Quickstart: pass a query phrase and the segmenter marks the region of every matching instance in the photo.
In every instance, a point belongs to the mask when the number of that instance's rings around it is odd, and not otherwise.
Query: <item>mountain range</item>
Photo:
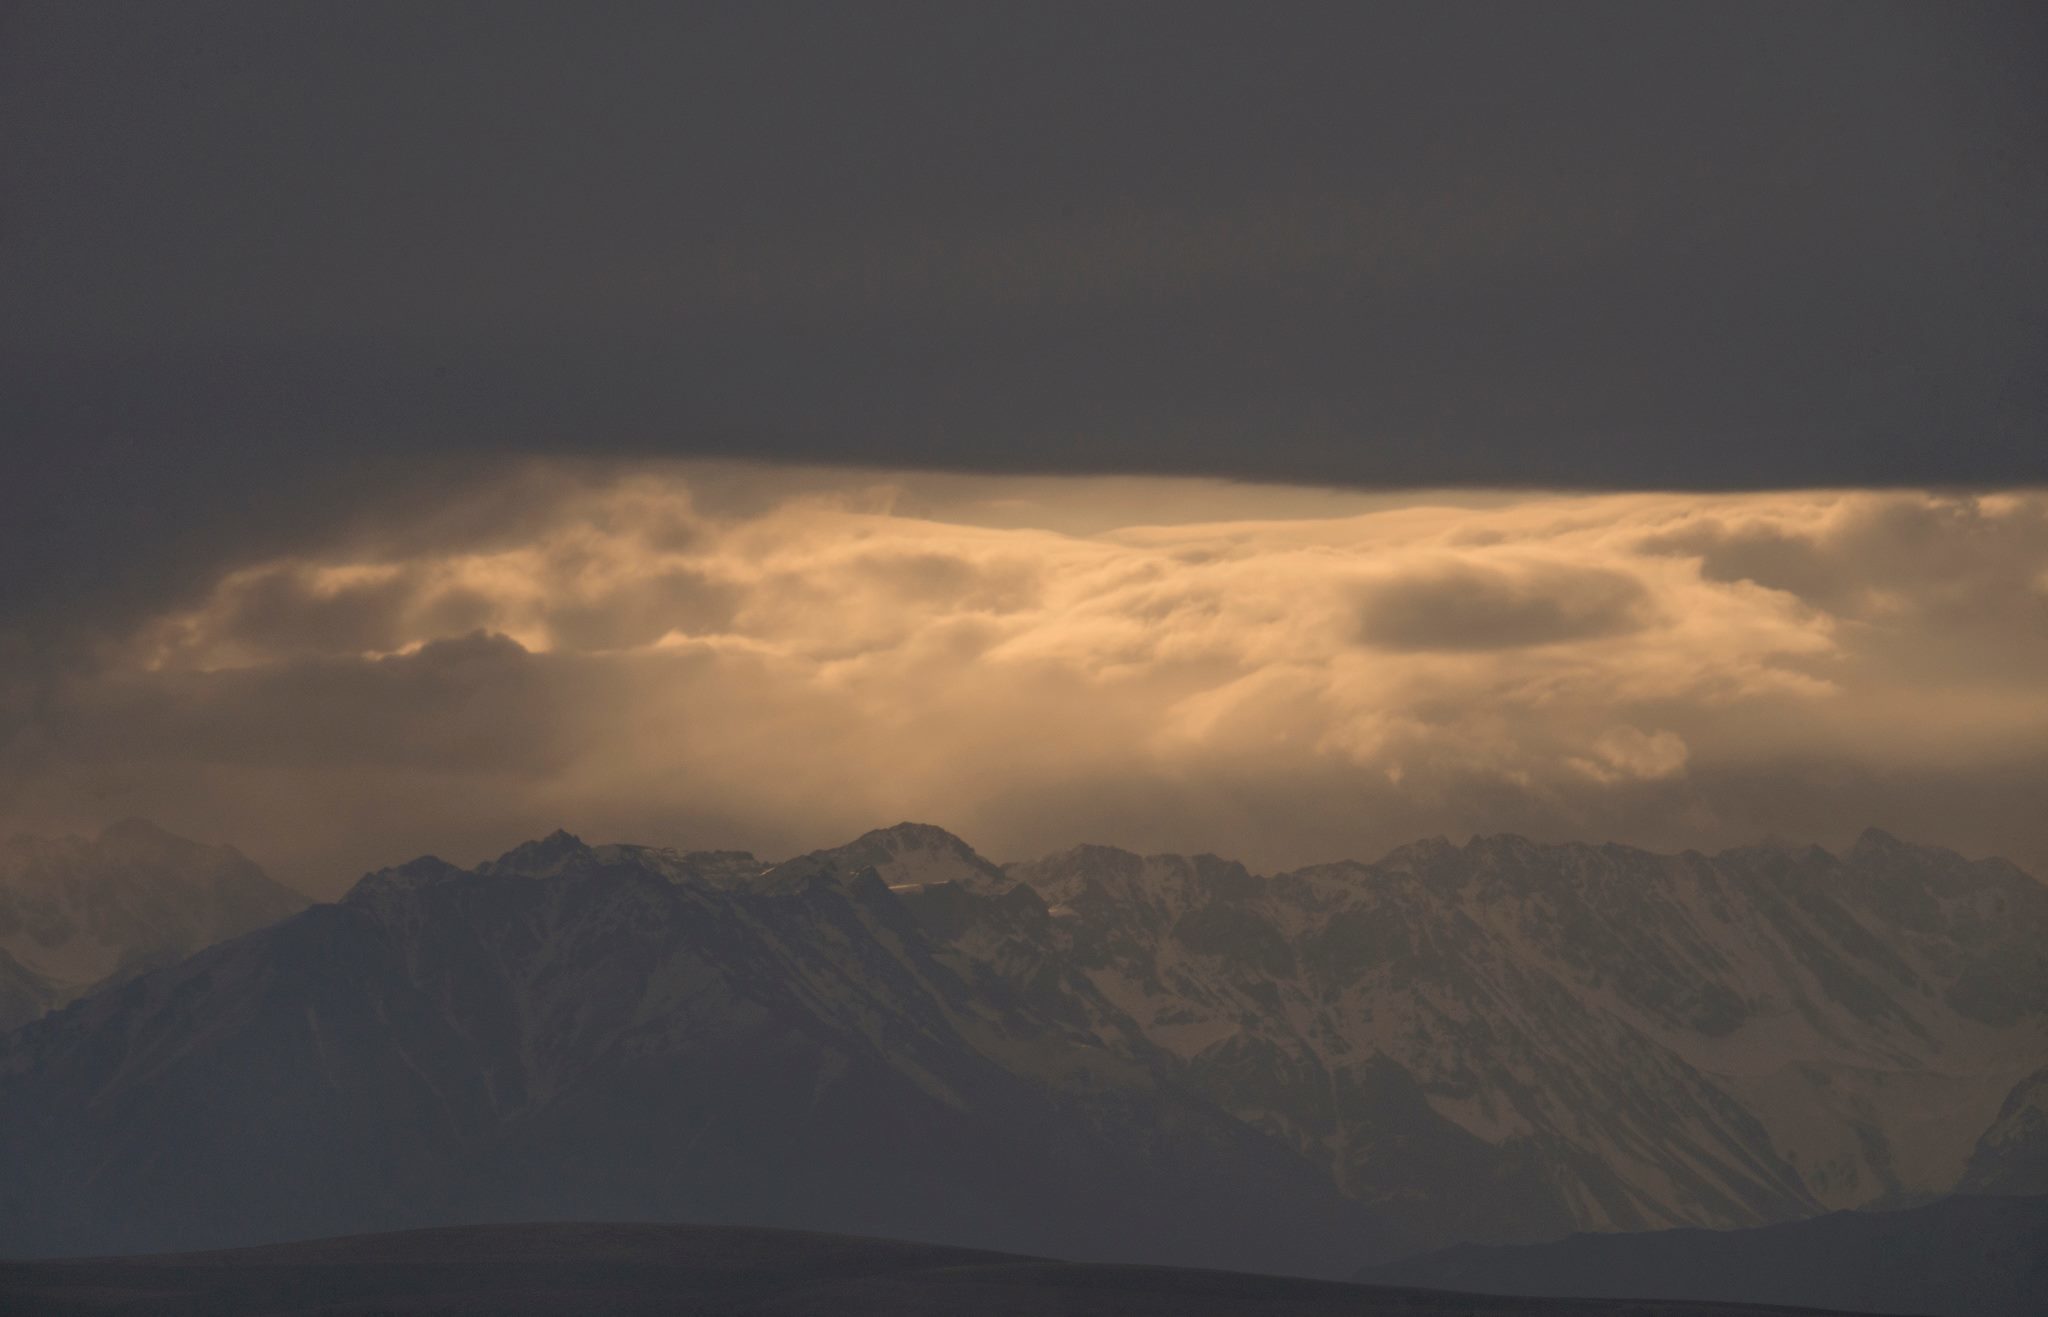
[[[1382,858],[1262,877],[1217,856],[1142,856],[1098,845],[1000,867],[941,829],[909,823],[775,865],[738,852],[586,844],[561,832],[467,870],[428,857],[366,876],[346,895],[90,996],[0,1038],[0,1249],[17,1257],[203,1248],[458,1222],[533,1219],[719,1221],[884,1235],[1066,1257],[1346,1275],[1363,1263],[1444,1245],[1674,1226],[1745,1227],[1980,1188],[2025,1193],[2043,1160],[2043,1068],[2048,1065],[2048,890],[2015,868],[1868,833],[1844,853],[1773,844],[1701,856],[1498,837],[1416,843]]]

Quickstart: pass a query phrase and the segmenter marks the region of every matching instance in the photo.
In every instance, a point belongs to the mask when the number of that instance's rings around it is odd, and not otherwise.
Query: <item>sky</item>
[[[2048,601],[2040,490],[2048,484],[2048,25],[2037,6],[1846,4],[1224,5],[4,5],[0,22],[0,826],[50,831],[135,813],[238,845],[312,890],[423,849],[467,859],[562,823],[602,836],[788,851],[910,816],[948,825],[1004,859],[1080,839],[1232,854],[1269,866],[1364,853],[1425,833],[1509,830],[1675,846],[1848,836],[1867,823],[2048,869],[2040,727]]]

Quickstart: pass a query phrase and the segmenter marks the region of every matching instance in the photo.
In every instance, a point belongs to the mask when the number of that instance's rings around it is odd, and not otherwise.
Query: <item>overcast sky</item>
[[[0,705],[12,768],[0,816],[91,815],[22,754],[174,617],[222,603],[260,565],[411,561],[405,529],[462,507],[516,518],[475,541],[517,539],[561,511],[501,503],[508,471],[534,457],[623,480],[650,459],[735,458],[911,471],[1231,478],[1333,490],[2012,490],[2048,480],[2048,22],[2037,4],[1174,4],[6,4],[0,16]],[[1439,563],[1365,608],[1382,650],[1441,625],[1441,596],[1544,625],[1603,618],[1625,636],[1671,585],[1569,551],[1567,565]],[[1138,483],[1038,500],[1026,532],[1082,541],[1143,525],[1190,487]],[[1208,521],[1264,519],[1272,495],[1200,485]],[[1634,724],[1629,762],[1656,761],[1678,729]],[[2026,629],[2031,558],[2001,559]],[[760,516],[822,479],[786,470]],[[243,660],[303,665],[320,645],[296,642]],[[1280,499],[1295,518],[1329,512],[1326,493]],[[1189,803],[1160,796],[1127,816],[1158,820]],[[514,642],[548,654],[579,646],[551,633]]]

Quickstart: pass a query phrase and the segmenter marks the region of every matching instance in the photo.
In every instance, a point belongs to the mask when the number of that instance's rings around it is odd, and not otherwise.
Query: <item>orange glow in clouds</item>
[[[1262,866],[1365,854],[1420,835],[1505,829],[1669,846],[1730,844],[1773,832],[1823,841],[1869,824],[2038,863],[2048,846],[2022,800],[2048,778],[2048,496],[1833,491],[1744,495],[1376,495],[1178,480],[964,477],[683,466],[615,471],[538,469],[482,490],[438,525],[360,534],[307,556],[246,564],[135,633],[119,661],[64,693],[74,739],[9,768],[15,798],[53,814],[84,796],[219,834],[378,864],[418,849],[492,846],[563,823],[603,837],[788,851],[907,817],[931,819],[1005,858],[1080,840],[1235,854]]]

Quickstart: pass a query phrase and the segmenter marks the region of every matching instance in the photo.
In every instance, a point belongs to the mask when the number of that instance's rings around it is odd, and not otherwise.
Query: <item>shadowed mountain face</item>
[[[521,851],[477,874],[427,859],[365,878],[347,897],[70,1008],[0,1042],[0,1237],[16,1255],[218,1245],[392,1226],[486,1219],[704,1219],[870,1231],[1075,1256],[1212,1262],[1268,1270],[1323,1270],[1374,1229],[1307,1161],[1215,1108],[1165,1067],[1147,1067],[1098,1045],[1074,1024],[977,991],[946,964],[903,906],[874,875],[733,886],[597,856]]]
[[[2021,1080],[2048,1061],[2048,891],[2014,869],[1868,835],[1846,856],[1768,846],[1708,857],[1489,838],[1265,878],[1213,857],[1140,856],[1095,846],[1000,870],[941,830],[908,824],[772,867],[743,854],[597,846],[560,833],[467,872],[428,858],[366,877],[348,896],[63,1010],[0,1041],[0,1239],[14,1256],[202,1247],[449,1222],[551,1219],[713,1220],[883,1234],[1064,1256],[1335,1274],[1406,1248],[1671,1224],[1743,1226],[1955,1188]]]
[[[1965,1190],[1986,1193],[2048,1195],[2048,1066],[2023,1078],[2012,1090],[1989,1129],[1979,1139],[1963,1181]]]
[[[68,1000],[180,960],[205,946],[270,924],[307,906],[304,897],[274,882],[235,849],[194,843],[136,819],[110,825],[96,839],[15,837],[0,844],[0,1029],[14,1026]]]
[[[311,1310],[334,1314],[407,1313],[462,1317],[562,1313],[755,1315],[823,1314],[886,1317],[967,1313],[1040,1317],[1501,1317],[1763,1317],[1788,1310],[1748,1306],[1505,1299],[1197,1270],[1071,1263],[902,1242],[767,1230],[680,1226],[563,1224],[457,1228],[315,1241],[228,1252],[87,1261],[0,1264],[0,1299],[16,1317],[131,1314],[140,1317],[217,1317]]]
[[[27,969],[4,950],[0,950],[0,1032],[41,1016],[57,1004],[59,994],[55,986],[47,979]]]
[[[1734,1227],[1951,1191],[2014,1084],[2048,1057],[2048,890],[2003,862],[1973,862],[1870,832],[1846,855],[1776,846],[1668,857],[1616,846],[1538,846],[1512,836],[1406,846],[1374,865],[1338,864],[1260,880],[1216,858],[1147,857],[1089,847],[1009,870],[1050,902],[1063,958],[1227,1108],[1318,1161],[1350,1193],[1453,1238],[1510,1238],[1687,1224]]]
[[[1408,1285],[1530,1296],[1627,1297],[1675,1300],[1793,1304],[1821,1308],[1942,1317],[2036,1317],[2048,1309],[2048,1197],[1956,1197],[1917,1209],[1878,1213],[1848,1212],[1744,1231],[1677,1230],[1639,1234],[1577,1235],[1554,1243],[1494,1247],[1467,1245],[1363,1270],[1358,1279],[1374,1284]]]

